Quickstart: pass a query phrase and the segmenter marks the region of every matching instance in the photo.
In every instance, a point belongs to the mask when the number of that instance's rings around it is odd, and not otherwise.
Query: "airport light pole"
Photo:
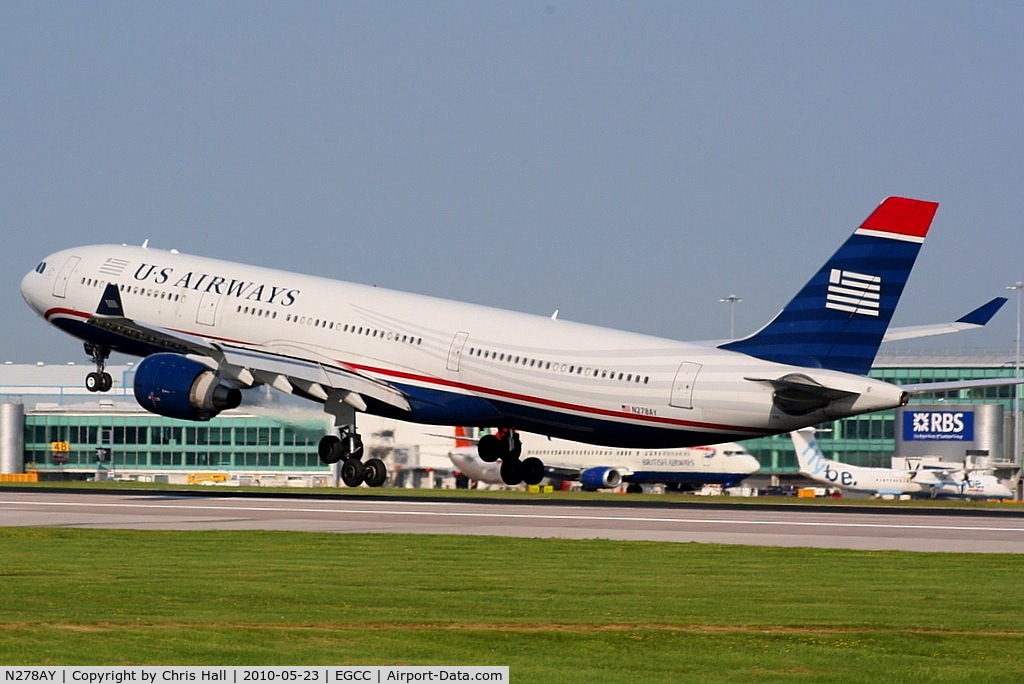
[[[718,300],[722,303],[728,303],[730,306],[730,339],[734,339],[735,335],[734,330],[734,320],[735,304],[744,301],[733,293],[724,298]]]
[[[1024,478],[1022,478],[1021,443],[1020,398],[1020,384],[1015,384],[1014,389],[1014,401],[1013,405],[1014,419],[1014,461],[1018,466],[1018,499],[1024,498]],[[1015,379],[1020,379],[1021,316],[1021,295],[1024,288],[1024,282],[1018,281],[1005,289],[1015,290],[1017,297],[1017,313],[1015,343]]]

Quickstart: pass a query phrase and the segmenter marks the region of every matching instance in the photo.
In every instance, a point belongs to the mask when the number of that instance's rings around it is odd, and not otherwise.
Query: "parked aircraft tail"
[[[814,478],[819,477],[827,467],[827,462],[815,438],[815,428],[804,428],[790,433],[798,461],[799,472],[803,475]]]
[[[818,367],[863,375],[869,371],[937,208],[937,203],[890,196],[878,207],[778,315],[762,329],[747,338],[723,344],[721,348],[741,352],[761,359],[806,367]]]

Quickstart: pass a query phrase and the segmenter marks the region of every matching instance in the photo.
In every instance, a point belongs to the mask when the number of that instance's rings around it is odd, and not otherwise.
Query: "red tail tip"
[[[863,229],[897,234],[921,238],[925,238],[938,207],[938,203],[899,197],[889,197],[865,220],[861,227]]]

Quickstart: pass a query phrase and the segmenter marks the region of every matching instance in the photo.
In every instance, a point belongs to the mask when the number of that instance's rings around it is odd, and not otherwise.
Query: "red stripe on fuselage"
[[[533,397],[511,392],[447,380],[441,378],[379,367],[351,363],[335,359],[338,364],[345,367],[390,378],[438,386],[546,407],[587,414],[631,420],[636,422],[737,433],[749,433],[753,435],[764,435],[767,431],[758,428],[695,422],[655,416],[645,416],[594,407],[590,407],[537,397]],[[239,340],[212,336],[191,331],[168,329],[170,331],[214,341],[223,342],[254,348],[263,346]],[[79,318],[86,322],[92,316],[70,309],[54,308],[47,311],[44,316],[48,322],[52,317],[61,315]]]
[[[640,422],[709,429],[731,432],[746,432],[759,435],[765,434],[764,429],[696,422],[653,416],[645,416],[619,411],[579,405],[479,386],[456,382],[434,377],[370,366],[351,364],[345,364],[352,368],[377,375],[464,390],[477,394],[483,394],[547,407],[611,417],[624,418]]]

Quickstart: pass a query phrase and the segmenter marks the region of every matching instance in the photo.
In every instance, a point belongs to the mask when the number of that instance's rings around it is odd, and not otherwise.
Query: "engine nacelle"
[[[144,358],[137,367],[134,382],[134,392],[137,402],[147,410],[160,415],[187,420],[206,421],[226,409],[236,408],[241,402],[241,390],[225,384],[215,371],[203,364],[174,353],[159,353]]]
[[[614,468],[602,467],[597,468],[590,468],[581,472],[579,479],[584,489],[616,488],[622,483],[622,475],[620,471]]]

